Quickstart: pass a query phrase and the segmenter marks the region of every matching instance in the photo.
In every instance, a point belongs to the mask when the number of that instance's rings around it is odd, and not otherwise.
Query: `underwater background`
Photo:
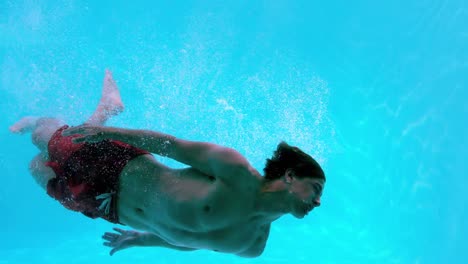
[[[0,0],[0,235],[0,263],[348,263],[468,263],[467,200],[468,88],[468,2],[463,0],[327,1],[245,1],[156,1]],[[249,259],[207,251],[181,252],[160,248],[131,248],[110,257],[100,237],[115,226],[101,220],[92,220],[63,208],[35,183],[28,171],[29,160],[37,153],[29,137],[11,134],[7,127],[25,115],[59,117],[76,126],[91,114],[99,99],[105,68],[112,71],[126,107],[124,112],[110,121],[108,125],[158,130],[188,139],[209,141],[238,149],[260,172],[281,139],[303,148],[321,163],[328,178],[321,206],[301,221],[287,215],[274,223],[266,249],[261,258]],[[171,161],[157,158],[172,166],[181,166]]]

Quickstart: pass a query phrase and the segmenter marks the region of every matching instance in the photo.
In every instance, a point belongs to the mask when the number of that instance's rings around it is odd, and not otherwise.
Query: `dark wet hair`
[[[311,156],[307,154],[297,147],[288,145],[286,142],[283,141],[278,144],[276,151],[273,154],[272,158],[266,160],[266,164],[264,170],[265,175],[265,179],[270,180],[274,180],[279,178],[283,176],[287,169],[292,169],[295,173],[297,177],[302,178],[306,177],[311,178],[316,178],[325,180],[325,174],[320,166]]]

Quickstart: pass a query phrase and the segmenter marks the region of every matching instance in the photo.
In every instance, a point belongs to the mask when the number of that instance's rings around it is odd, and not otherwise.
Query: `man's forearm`
[[[169,150],[171,150],[170,146],[173,144],[175,137],[171,135],[149,130],[140,130],[117,128],[113,127],[109,127],[106,133],[106,138],[107,138],[123,142],[141,149],[143,149],[155,154],[162,156],[170,156]]]
[[[151,233],[146,232],[144,233],[140,233],[140,235],[139,240],[137,244],[138,246],[149,247],[163,247],[177,250],[182,251],[193,251],[198,249],[178,246],[176,246],[168,243],[156,235]]]

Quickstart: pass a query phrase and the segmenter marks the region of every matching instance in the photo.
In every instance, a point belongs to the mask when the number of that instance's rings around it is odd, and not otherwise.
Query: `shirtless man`
[[[110,254],[129,247],[142,246],[164,247],[184,251],[204,249],[233,254],[244,257],[256,257],[262,254],[269,236],[270,224],[285,214],[291,214],[297,218],[302,218],[319,205],[325,182],[325,175],[319,164],[310,156],[299,149],[282,142],[278,146],[272,158],[267,159],[263,177],[239,152],[231,148],[204,142],[188,141],[160,132],[103,126],[106,121],[123,110],[123,105],[117,88],[110,72],[106,71],[102,96],[95,112],[84,125],[70,128],[57,119],[26,117],[18,122],[9,129],[17,133],[32,131],[32,142],[42,151],[31,163],[30,170],[37,182],[53,197],[69,209],[81,212],[91,218],[100,217],[110,222],[123,224],[141,231],[130,231],[114,228],[117,233],[104,233],[105,245],[112,248]],[[188,166],[182,169],[170,168],[157,161],[152,154],[168,157]]]

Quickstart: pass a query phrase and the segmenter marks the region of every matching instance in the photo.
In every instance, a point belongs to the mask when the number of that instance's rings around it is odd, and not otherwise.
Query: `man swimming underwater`
[[[123,111],[124,107],[117,87],[110,72],[106,71],[101,99],[94,113],[83,125],[72,127],[55,118],[25,117],[9,128],[14,133],[32,132],[32,141],[41,151],[30,163],[30,172],[41,187],[68,209],[80,212],[91,218],[102,218],[112,223],[125,225],[141,231],[127,231],[115,227],[116,233],[105,233],[103,237],[106,241],[104,245],[111,247],[111,255],[120,250],[131,247],[146,246],[164,247],[184,251],[204,249],[233,254],[244,257],[256,257],[261,255],[267,242],[271,223],[287,213],[301,219],[319,205],[325,182],[325,175],[319,164],[310,156],[296,147],[280,142],[272,157],[267,160],[262,177],[238,151],[227,147],[205,142],[189,141],[156,131],[120,128],[103,126],[107,120]],[[152,154],[171,158],[188,166],[182,169],[171,168],[157,161]]]

